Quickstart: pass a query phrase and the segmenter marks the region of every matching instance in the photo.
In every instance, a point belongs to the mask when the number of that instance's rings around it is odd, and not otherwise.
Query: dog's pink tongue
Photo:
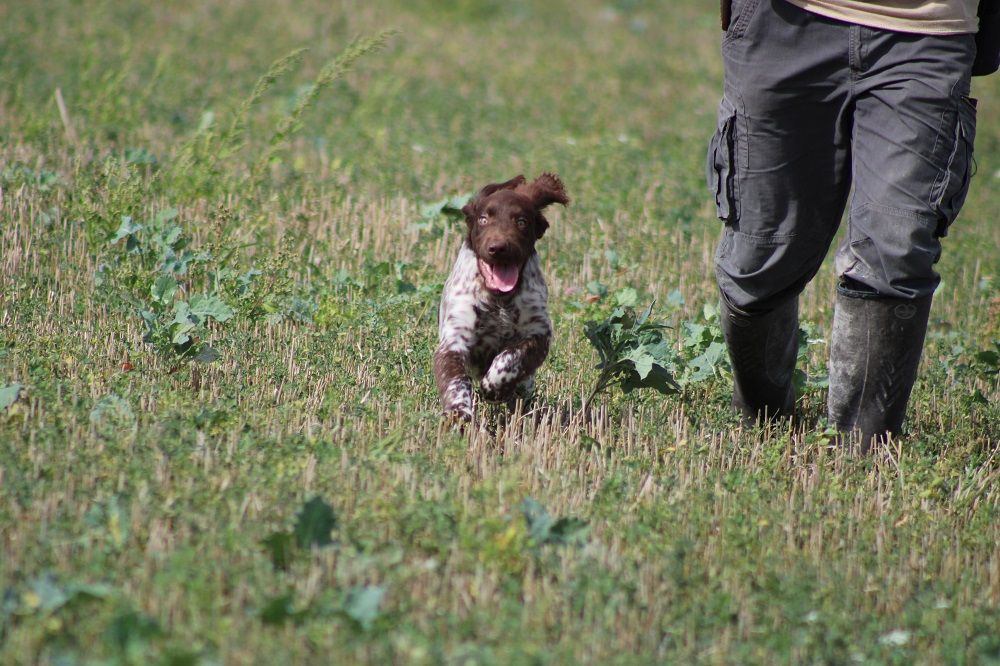
[[[482,262],[483,272],[488,288],[505,293],[513,290],[516,286],[519,275],[519,267],[516,265],[492,265]]]

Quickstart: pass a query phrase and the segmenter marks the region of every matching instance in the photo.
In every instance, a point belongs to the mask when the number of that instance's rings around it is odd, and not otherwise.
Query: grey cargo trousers
[[[767,312],[798,295],[820,267],[840,223],[852,182],[854,186],[848,232],[834,259],[845,295],[915,299],[931,295],[940,281],[933,267],[941,255],[940,240],[962,207],[970,182],[977,102],[970,97],[970,71],[975,52],[974,35],[933,36],[902,33],[849,24],[809,13],[783,0],[734,0],[733,19],[722,43],[726,85],[708,155],[707,176],[724,229],[716,254],[717,279],[723,296],[734,310],[749,315]]]

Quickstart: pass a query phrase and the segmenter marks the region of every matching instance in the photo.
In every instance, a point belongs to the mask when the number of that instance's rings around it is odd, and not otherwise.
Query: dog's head
[[[569,200],[559,176],[545,172],[531,183],[520,175],[506,182],[487,185],[462,209],[468,226],[468,244],[477,256],[480,273],[489,291],[500,293],[511,293],[517,288],[523,266],[535,251],[535,244],[544,234],[549,225],[541,210],[553,203],[568,204]]]

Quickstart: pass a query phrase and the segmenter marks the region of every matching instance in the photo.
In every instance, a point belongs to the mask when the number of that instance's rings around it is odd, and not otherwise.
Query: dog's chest
[[[474,254],[464,245],[445,287],[440,316],[440,334],[442,348],[467,353],[471,373],[477,376],[488,367],[495,356],[506,347],[530,336],[551,336],[551,326],[547,310],[547,290],[537,256],[531,258],[524,267],[518,292],[508,297],[500,297],[485,290],[480,283]]]
[[[518,325],[522,308],[514,301],[502,305],[492,304],[477,304],[476,309],[476,335],[469,354],[469,370],[473,376],[480,376],[490,365],[497,354],[507,346],[523,337]]]
[[[510,303],[481,305],[475,306],[477,325],[477,342],[476,347],[483,350],[498,349],[518,337],[518,325],[521,314],[521,306],[513,299]]]

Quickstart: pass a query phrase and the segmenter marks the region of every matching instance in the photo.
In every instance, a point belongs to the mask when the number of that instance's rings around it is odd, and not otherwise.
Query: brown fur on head
[[[522,174],[506,182],[487,185],[462,209],[468,226],[467,242],[479,260],[480,272],[488,289],[495,292],[507,293],[516,289],[521,269],[534,252],[535,242],[543,236],[549,225],[541,210],[553,203],[568,204],[569,200],[559,176],[551,173],[544,173],[529,184]]]

